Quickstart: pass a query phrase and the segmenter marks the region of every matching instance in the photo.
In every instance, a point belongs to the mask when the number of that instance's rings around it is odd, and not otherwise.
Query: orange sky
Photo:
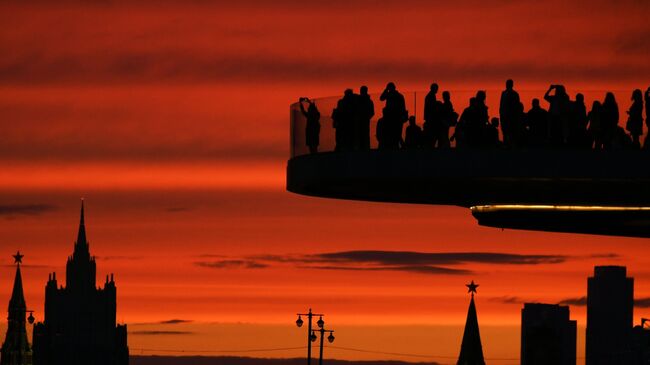
[[[467,209],[338,201],[297,196],[284,191],[284,170],[288,152],[288,107],[300,96],[330,96],[364,83],[375,93],[388,81],[395,81],[401,90],[424,90],[432,80],[451,90],[489,89],[488,100],[493,104],[504,79],[513,77],[519,90],[542,90],[550,83],[566,82],[570,93],[620,90],[621,120],[632,89],[650,85],[649,3],[634,1],[545,2],[505,1],[494,4],[472,0],[445,5],[422,1],[338,1],[319,2],[243,0],[229,6],[200,1],[82,2],[3,2],[0,6],[0,259],[0,305],[7,302],[14,273],[10,255],[19,249],[25,253],[24,277],[27,303],[42,318],[44,284],[50,270],[62,276],[77,230],[79,197],[86,197],[88,233],[92,252],[98,256],[98,282],[106,273],[115,272],[118,289],[118,318],[129,324],[131,348],[234,349],[302,346],[302,332],[291,327],[296,313],[311,306],[327,314],[328,323],[338,331],[336,345],[396,352],[457,356],[468,300],[463,284],[474,278],[480,285],[477,302],[487,358],[517,358],[520,308],[523,301],[557,302],[586,295],[586,279],[597,264],[624,264],[635,280],[636,298],[650,298],[650,276],[647,240],[640,239],[500,230],[478,227]],[[438,264],[447,272],[423,273],[369,261],[332,261],[321,254],[358,250],[508,254],[506,258],[481,260],[475,255]],[[331,356],[342,358],[413,358],[329,349]],[[584,326],[584,307],[572,306],[572,316]],[[302,356],[300,351],[253,354],[263,356]],[[647,308],[637,307],[634,318],[650,315]],[[156,324],[172,318],[191,321],[179,324]],[[464,107],[467,100],[455,99],[456,109]]]

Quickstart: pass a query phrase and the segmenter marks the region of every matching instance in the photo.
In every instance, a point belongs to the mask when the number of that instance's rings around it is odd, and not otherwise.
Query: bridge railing
[[[320,113],[320,128],[318,152],[325,152],[334,151],[336,145],[335,130],[333,126],[332,113],[342,95],[329,97],[315,98],[305,94],[314,102]],[[309,154],[310,150],[307,144],[307,119],[301,112],[298,101],[290,105],[290,156],[294,157]],[[404,96],[408,113],[415,116],[417,124],[422,128],[423,120],[424,99],[428,91],[400,91]],[[384,102],[379,100],[380,93],[371,93],[370,97],[374,104],[374,110],[375,114],[370,123],[370,149],[376,149],[378,144],[376,136],[377,121],[382,115]],[[630,107],[632,90],[610,90],[615,93],[619,109],[619,126],[625,127],[627,116],[626,112]],[[477,90],[452,90],[450,92],[455,112],[460,115],[469,104],[469,99],[476,95]],[[543,98],[546,90],[517,90],[526,112],[530,109],[533,98],[538,98],[542,107],[547,110],[549,105]],[[580,93],[584,94],[587,111],[591,109],[593,101],[598,100],[602,102],[607,90],[574,90],[569,87],[567,91],[571,99],[575,101],[575,94]],[[499,101],[502,90],[486,89],[488,111],[490,118],[499,116]],[[438,100],[442,100],[442,92],[446,90],[441,87],[437,95]],[[450,137],[454,132],[453,126],[449,131]],[[450,147],[455,147],[453,140]],[[306,110],[309,104],[304,103]]]

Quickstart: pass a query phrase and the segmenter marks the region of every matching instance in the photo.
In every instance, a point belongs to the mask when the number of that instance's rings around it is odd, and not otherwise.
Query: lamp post
[[[319,365],[323,365],[323,352],[325,332],[329,332],[329,336],[327,338],[330,343],[334,343],[333,342],[335,338],[333,335],[334,330],[327,330],[323,328],[325,327],[321,327],[319,331],[320,333],[320,346],[319,361]]]
[[[308,313],[298,313],[298,318],[296,322],[297,327],[302,327],[303,323],[301,316],[307,316],[308,320],[307,319],[308,325],[308,335],[307,358],[307,365],[311,365],[311,343],[316,341],[317,337],[314,331],[312,331],[312,320],[313,316],[318,316],[320,317],[317,324],[321,329],[325,322],[321,319],[325,314],[320,314],[312,313],[311,307]]]

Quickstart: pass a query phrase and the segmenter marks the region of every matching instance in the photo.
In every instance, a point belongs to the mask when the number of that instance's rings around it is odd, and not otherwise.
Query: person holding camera
[[[311,154],[314,154],[318,152],[320,128],[320,113],[317,108],[315,102],[306,97],[301,97],[299,100],[300,108],[301,112],[306,119],[305,140]],[[309,105],[306,111],[303,103],[304,103],[305,102]]]
[[[393,82],[389,82],[380,97],[380,101],[385,101],[385,106],[383,110],[383,127],[382,138],[384,143],[379,143],[389,149],[398,149],[402,143],[402,134],[403,124],[408,120],[408,111],[406,110],[405,99],[403,95],[396,90],[396,86]]]
[[[556,147],[563,146],[566,142],[566,138],[568,134],[568,124],[570,109],[570,100],[565,88],[563,85],[551,85],[543,97],[549,104],[549,135],[551,144]],[[551,96],[551,91],[555,92]]]

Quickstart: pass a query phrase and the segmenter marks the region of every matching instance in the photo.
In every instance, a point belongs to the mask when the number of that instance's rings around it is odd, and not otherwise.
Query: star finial
[[[22,258],[25,256],[19,253],[21,252],[17,251],[18,252],[14,255],[13,256],[15,261],[13,262],[16,264],[22,264]]]
[[[475,284],[473,280],[472,280],[470,284],[466,284],[466,286],[468,289],[468,293],[471,293],[472,295],[475,293],[477,293],[477,288],[480,286],[477,284]]]

